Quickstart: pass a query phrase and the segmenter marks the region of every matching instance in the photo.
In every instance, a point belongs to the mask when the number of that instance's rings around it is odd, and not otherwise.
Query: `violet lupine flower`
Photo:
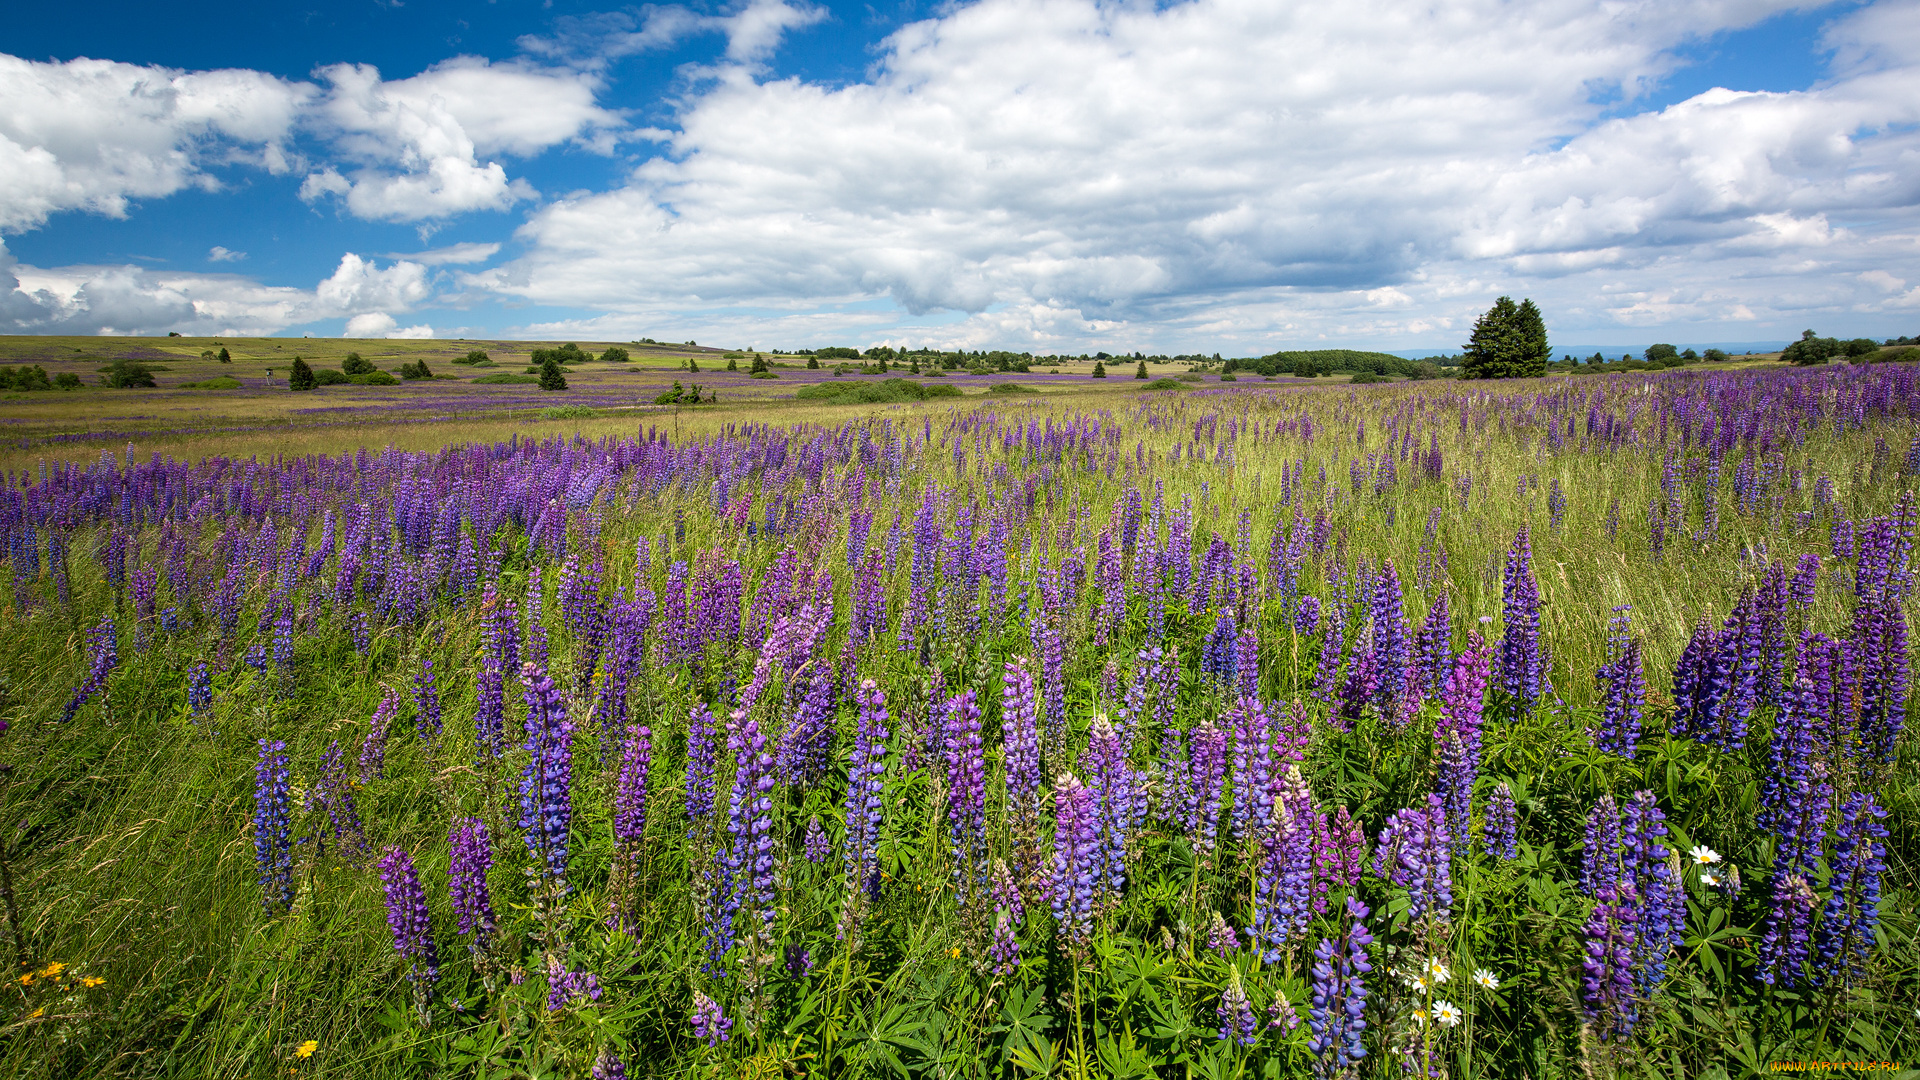
[[[397,714],[400,700],[397,694],[389,689],[384,692],[381,702],[373,714],[368,731],[363,741],[359,762],[360,779],[362,784],[367,784],[382,777],[384,769],[385,751],[391,723]]]
[[[1628,879],[1623,857],[1622,826],[1617,802],[1611,794],[1601,794],[1587,817],[1579,880],[1580,887],[1588,896],[1596,896],[1603,887]]]
[[[271,913],[288,911],[293,901],[290,777],[289,764],[284,742],[260,739],[256,775],[254,829],[257,875],[267,910]]]
[[[784,965],[786,973],[792,978],[805,978],[814,969],[810,949],[799,945],[787,945],[784,950]]]
[[[1629,1037],[1640,1015],[1633,964],[1636,942],[1634,926],[1640,920],[1630,882],[1604,881],[1594,894],[1596,903],[1584,928],[1586,956],[1582,963],[1582,1002],[1585,1015],[1602,1037],[1623,1041]]]
[[[187,700],[191,714],[196,718],[204,715],[210,710],[213,699],[210,674],[208,666],[204,661],[197,661],[189,667],[187,675]]]
[[[1489,799],[1484,823],[1483,844],[1485,851],[1503,860],[1511,860],[1517,857],[1517,810],[1515,800],[1507,783],[1503,781],[1496,786]]]
[[[1420,681],[1423,691],[1430,695],[1441,693],[1446,679],[1452,669],[1452,628],[1449,603],[1446,591],[1437,592],[1416,637],[1415,665],[1420,674]]]
[[[627,728],[614,798],[613,829],[617,847],[630,853],[643,841],[646,829],[649,779],[652,757],[651,729],[643,725],[631,725]]]
[[[438,961],[425,894],[421,886],[411,856],[399,847],[390,847],[378,863],[379,876],[383,884],[386,912],[396,951],[409,962],[409,977],[422,992],[429,994],[438,977]]]
[[[1886,870],[1886,828],[1878,822],[1887,815],[1868,792],[1855,792],[1847,798],[1833,833],[1830,886],[1832,890],[1815,940],[1815,984],[1855,985],[1864,973],[1864,966],[1874,944],[1882,877]]]
[[[1055,784],[1055,847],[1051,880],[1052,890],[1051,904],[1059,934],[1073,953],[1082,954],[1091,940],[1093,925],[1096,861],[1098,857],[1098,830],[1091,792],[1070,773],[1062,773]]]
[[[843,858],[847,870],[850,898],[877,894],[879,885],[878,848],[884,817],[884,781],[888,715],[884,694],[873,679],[863,679],[857,692],[858,722],[848,768],[848,789],[845,816],[846,839]]]
[[[1259,1030],[1237,966],[1230,968],[1230,983],[1221,996],[1216,1012],[1219,1021],[1218,1036],[1220,1040],[1232,1040],[1244,1047],[1251,1047],[1257,1044],[1259,1039]]]
[[[1313,634],[1319,625],[1322,612],[1320,601],[1312,595],[1307,595],[1300,598],[1295,610],[1292,624],[1295,632],[1303,637]]]
[[[597,1003],[602,995],[602,989],[596,976],[591,971],[566,969],[558,957],[548,954],[548,996],[547,1007],[549,1011],[557,1011],[572,1003]]]
[[[1646,694],[1640,641],[1630,631],[1630,605],[1623,605],[1614,609],[1607,658],[1595,674],[1601,693],[1603,712],[1599,729],[1593,733],[1593,744],[1600,750],[1632,759],[1635,753]]]
[[[985,806],[985,767],[979,710],[971,688],[943,703],[942,744],[946,794],[945,810],[954,877],[961,909],[970,909],[988,875]]]
[[[825,776],[832,755],[834,700],[833,672],[830,663],[819,659],[811,664],[799,708],[781,737],[778,749],[778,765],[782,782],[799,787],[811,786]]]
[[[1314,860],[1314,819],[1311,800],[1296,766],[1289,766],[1285,793],[1274,800],[1272,819],[1263,825],[1258,837],[1259,859],[1254,872],[1254,916],[1250,936],[1255,945],[1265,944],[1261,957],[1265,963],[1279,963],[1290,940],[1304,932],[1310,919]]]
[[[803,845],[803,854],[807,862],[817,864],[825,861],[833,855],[831,842],[817,814],[810,817],[805,831]]]
[[[1095,859],[1095,889],[1108,902],[1115,902],[1124,889],[1127,873],[1127,849],[1133,826],[1135,796],[1139,783],[1119,737],[1103,714],[1097,714],[1090,725],[1088,747],[1082,759],[1094,805],[1099,834],[1099,843]]]
[[[1203,717],[1190,732],[1187,763],[1188,772],[1183,786],[1187,794],[1187,816],[1182,823],[1197,852],[1204,858],[1211,856],[1217,846],[1223,800],[1223,785],[1227,773],[1229,733],[1215,725],[1210,718]]]
[[[732,841],[726,864],[736,880],[742,899],[749,901],[763,928],[770,931],[776,916],[775,900],[771,793],[776,785],[773,773],[774,762],[755,718],[736,711],[729,717],[728,748],[736,757],[736,772],[729,796],[728,831]]]
[[[1435,737],[1441,751],[1441,765],[1439,773],[1448,819],[1463,829],[1470,819],[1472,790],[1478,775],[1481,756],[1481,731],[1486,690],[1490,675],[1490,653],[1478,635],[1470,635],[1468,647],[1454,657],[1441,692],[1442,717],[1436,727]]]
[[[1363,922],[1371,913],[1369,908],[1351,895],[1346,899],[1348,922],[1340,938],[1322,940],[1316,951],[1311,975],[1308,1049],[1317,1060],[1317,1072],[1324,1077],[1339,1076],[1366,1056],[1362,1038],[1368,1025],[1364,1018],[1368,992],[1363,977],[1372,971],[1366,947],[1374,941]]]
[[[706,704],[700,703],[689,711],[685,792],[686,811],[695,833],[706,827],[714,810],[716,753],[715,742],[715,719]]]
[[[1223,612],[1219,616],[1213,629],[1203,641],[1201,668],[1202,675],[1224,690],[1230,690],[1235,684],[1236,650],[1236,625],[1231,612]]]
[[[1212,913],[1207,942],[1207,948],[1220,958],[1225,959],[1240,947],[1236,932],[1232,926],[1227,923],[1221,913],[1217,910]]]
[[[1803,674],[1776,717],[1769,747],[1768,767],[1763,774],[1755,820],[1756,826],[1777,832],[1792,829],[1805,817],[1804,801],[1815,789],[1816,747],[1815,728],[1818,720],[1813,703],[1814,692]]]
[[[1345,613],[1342,605],[1334,604],[1328,614],[1322,621],[1322,639],[1316,664],[1312,694],[1315,699],[1331,707],[1339,700],[1344,656]],[[1340,730],[1346,730],[1351,726],[1335,721]]]
[[[1364,830],[1343,804],[1336,807],[1332,815],[1318,814],[1315,818],[1312,899],[1315,913],[1326,914],[1331,892],[1335,889],[1351,889],[1359,883],[1366,844]]]
[[[1233,742],[1231,834],[1236,842],[1246,843],[1271,816],[1271,794],[1273,771],[1271,720],[1260,701],[1241,698],[1225,718]]]
[[[423,740],[431,742],[438,738],[442,730],[442,721],[440,703],[433,673],[432,660],[423,656],[420,669],[413,682],[413,696],[416,712],[416,731]]]
[[[1372,633],[1372,668],[1375,678],[1374,701],[1384,715],[1390,711],[1396,696],[1401,693],[1407,682],[1407,673],[1412,663],[1410,632],[1405,616],[1403,591],[1392,561],[1386,560],[1368,598]]]
[[[332,838],[344,854],[358,855],[365,845],[364,829],[351,787],[346,780],[341,749],[336,739],[322,757],[316,780],[308,796],[310,809],[327,816],[327,826]],[[325,848],[325,835],[316,836],[316,847],[323,855]]]
[[[1451,843],[1443,797],[1429,794],[1426,807],[1406,807],[1390,817],[1376,845],[1374,874],[1408,890],[1410,922],[1430,917],[1447,924],[1451,902]]]
[[[690,1015],[690,1024],[695,1038],[704,1041],[710,1049],[728,1041],[732,1022],[724,1013],[720,1005],[703,993],[695,990],[693,1008]]]
[[[1373,646],[1374,627],[1370,622],[1363,622],[1353,650],[1352,661],[1341,689],[1337,709],[1338,724],[1344,730],[1350,730],[1354,721],[1358,720],[1367,706],[1374,701],[1380,688],[1377,653]]]
[[[988,949],[988,968],[994,975],[1003,977],[1010,974],[1019,967],[1021,961],[1017,930],[1025,919],[1025,902],[1012,872],[1003,860],[995,860],[992,890],[995,909],[992,933]]]
[[[492,864],[491,839],[485,825],[478,818],[467,818],[455,822],[450,835],[449,893],[460,935],[471,938],[470,949],[476,953],[485,953],[497,929],[487,877]]]
[[[627,1080],[627,1073],[622,1059],[609,1048],[603,1048],[596,1058],[591,1073],[591,1080]]]
[[[62,723],[71,722],[82,706],[106,688],[107,681],[118,661],[117,650],[117,634],[113,616],[109,613],[88,634],[89,667],[87,676],[63,709]]]
[[[1239,633],[1235,643],[1235,692],[1242,697],[1258,697],[1260,679],[1259,656],[1259,641],[1255,626],[1250,624]]]
[[[1669,834],[1651,791],[1637,791],[1625,809],[1622,831],[1623,863],[1638,901],[1639,922],[1634,927],[1635,948],[1633,962],[1639,1000],[1646,1001],[1660,989],[1666,975],[1668,955],[1682,943],[1687,911],[1683,889],[1675,871],[1677,864],[1663,838]]]
[[[1013,837],[1013,858],[1021,880],[1029,880],[1038,868],[1039,854],[1038,846],[1042,769],[1035,688],[1026,658],[1016,657],[1004,665],[1001,724],[1008,809]]]
[[[1500,688],[1521,711],[1531,710],[1548,690],[1546,665],[1539,640],[1540,616],[1540,596],[1531,563],[1532,557],[1528,528],[1523,525],[1510,549],[1503,579],[1503,634],[1498,648]]]
[[[558,891],[565,892],[572,810],[571,778],[573,725],[569,721],[565,702],[545,671],[531,660],[522,664],[521,680],[528,702],[526,749],[530,756],[520,786],[520,824],[526,844],[542,873]]]

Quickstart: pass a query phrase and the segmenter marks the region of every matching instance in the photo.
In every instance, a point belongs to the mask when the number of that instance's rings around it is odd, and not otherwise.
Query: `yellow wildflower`
[[[317,1049],[317,1040],[309,1039],[299,1045],[294,1052],[295,1058],[304,1059],[311,1057]]]
[[[45,1012],[44,1006],[36,1008],[29,1016],[29,1019],[36,1019],[42,1017]]]
[[[105,981],[104,978],[93,976],[85,976],[80,980],[84,988],[91,989],[103,985]]]
[[[62,962],[51,962],[39,973],[43,977],[58,977],[62,971],[64,971],[68,965]]]

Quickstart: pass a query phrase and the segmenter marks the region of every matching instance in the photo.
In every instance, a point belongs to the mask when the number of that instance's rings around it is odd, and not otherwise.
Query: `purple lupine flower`
[[[70,722],[78,712],[91,698],[105,690],[107,681],[118,661],[116,627],[110,612],[88,633],[89,667],[87,676],[63,709],[62,723]]]
[[[570,1004],[581,1003],[597,1003],[602,995],[602,989],[596,975],[589,971],[567,969],[556,955],[549,954],[547,961],[549,990],[547,1005],[548,1011],[557,1011]]]
[[[830,858],[832,854],[831,842],[817,814],[810,816],[804,835],[803,854],[807,862],[818,864]]]
[[[716,757],[715,738],[715,719],[705,703],[694,705],[689,712],[685,790],[686,813],[696,832],[706,827],[714,810]]]
[[[1055,784],[1055,847],[1052,871],[1052,907],[1058,931],[1072,953],[1081,954],[1091,941],[1096,886],[1095,877],[1098,854],[1098,829],[1091,792],[1070,773],[1062,773]]]
[[[416,712],[416,730],[422,739],[429,742],[436,740],[442,731],[441,707],[433,672],[432,660],[423,656],[420,669],[413,682],[413,696]]]
[[[1036,638],[1035,645],[1041,661],[1041,685],[1043,697],[1043,743],[1049,756],[1059,754],[1064,746],[1066,717],[1065,708],[1065,652],[1063,634],[1051,616],[1037,622],[1034,632]]]
[[[1878,822],[1887,814],[1868,792],[1856,792],[1848,796],[1833,834],[1830,894],[1815,941],[1815,985],[1853,986],[1864,975],[1864,966],[1874,944],[1878,922],[1882,875],[1886,872],[1887,829]]]
[[[1323,939],[1316,950],[1311,979],[1308,1050],[1316,1059],[1322,1076],[1339,1076],[1366,1056],[1363,1039],[1367,1024],[1364,1018],[1368,992],[1363,977],[1372,971],[1366,947],[1374,941],[1363,922],[1371,913],[1369,908],[1351,895],[1346,899],[1348,922],[1342,934],[1336,939]]]
[[[1246,843],[1271,816],[1271,793],[1273,772],[1271,720],[1260,701],[1241,698],[1225,717],[1233,743],[1231,833],[1236,842]]]
[[[1257,1044],[1259,1039],[1259,1028],[1253,1013],[1237,966],[1230,968],[1230,983],[1221,996],[1216,1012],[1219,1021],[1218,1036],[1220,1040],[1232,1040],[1245,1047],[1251,1047]]]
[[[1443,590],[1437,593],[1417,634],[1415,664],[1421,675],[1422,690],[1428,694],[1440,694],[1452,667],[1452,626],[1447,593]]]
[[[293,901],[291,822],[290,816],[289,765],[284,742],[260,739],[256,776],[254,825],[257,877],[268,913],[288,911]]]
[[[1486,690],[1490,675],[1490,653],[1478,635],[1470,635],[1468,647],[1454,657],[1441,693],[1442,716],[1436,727],[1435,738],[1441,752],[1440,777],[1448,819],[1463,829],[1470,818],[1472,788],[1478,776],[1481,756],[1481,730]]]
[[[832,756],[834,700],[834,682],[831,664],[821,659],[811,664],[799,708],[781,736],[778,749],[778,765],[782,782],[798,787],[809,787],[824,777]]]
[[[1675,870],[1676,863],[1663,839],[1669,834],[1651,791],[1636,791],[1624,812],[1622,830],[1623,862],[1637,899],[1639,920],[1634,929],[1633,967],[1639,999],[1644,1002],[1660,989],[1665,979],[1668,955],[1682,944],[1687,911],[1684,892]]]
[[[522,664],[521,680],[528,702],[526,750],[530,756],[520,786],[520,824],[528,849],[539,865],[539,871],[561,894],[565,892],[572,810],[571,776],[573,730],[562,695],[541,667],[530,659]]]
[[[1620,812],[1612,794],[1602,794],[1587,817],[1579,878],[1580,887],[1588,896],[1596,896],[1607,884],[1615,884],[1627,878],[1623,855]]]
[[[364,829],[357,807],[352,787],[346,780],[341,748],[335,739],[321,759],[318,775],[309,795],[309,806],[314,812],[326,814],[328,831],[343,853],[356,856],[363,851],[365,842]],[[316,848],[324,854],[326,836],[316,836]]]
[[[621,849],[630,853],[642,842],[646,831],[649,778],[652,759],[651,729],[643,725],[632,725],[627,728],[614,798],[613,829],[616,843]]]
[[[726,865],[736,879],[742,898],[751,903],[752,910],[765,930],[770,930],[776,917],[771,794],[776,784],[773,774],[774,763],[755,717],[736,711],[729,716],[728,747],[737,762],[734,780],[729,796],[728,831],[732,842]]]
[[[1223,785],[1227,773],[1229,734],[1205,716],[1190,733],[1187,764],[1188,772],[1183,786],[1187,794],[1188,817],[1182,822],[1189,838],[1203,858],[1210,857],[1217,845],[1221,817]]]
[[[1207,948],[1220,958],[1225,959],[1240,947],[1237,935],[1233,927],[1228,924],[1220,912],[1213,911],[1207,941]]]
[[[793,978],[805,978],[814,968],[810,949],[799,945],[786,945],[784,952],[784,965],[786,973]]]
[[[397,694],[389,689],[384,692],[381,702],[373,714],[368,731],[363,741],[359,762],[360,780],[363,785],[383,777],[386,745],[391,723],[397,714],[400,700]]]
[[[1816,789],[1817,748],[1815,734],[1816,717],[1815,693],[1803,674],[1776,717],[1769,747],[1768,767],[1763,773],[1754,824],[1760,828],[1778,831],[1792,830],[1806,815],[1805,801]]]
[[[1021,961],[1017,930],[1024,920],[1025,903],[1014,875],[1003,860],[996,860],[993,875],[993,895],[995,911],[992,933],[988,948],[988,967],[992,974],[1002,977],[1010,974],[1019,967]]]
[[[1312,897],[1315,913],[1326,914],[1330,893],[1335,889],[1351,889],[1359,883],[1366,844],[1364,830],[1344,805],[1338,805],[1332,815],[1318,814],[1315,818]]]
[[[733,1021],[725,1016],[720,1005],[703,993],[695,990],[693,1008],[690,1015],[690,1024],[695,1038],[706,1042],[709,1048],[717,1047],[721,1043],[728,1041]]]
[[[1408,890],[1409,903],[1408,918],[1416,922],[1427,916],[1447,924],[1451,902],[1451,842],[1443,797],[1435,794],[1427,796],[1427,806],[1403,808],[1389,818],[1376,845],[1374,874]]]
[[[1235,692],[1242,697],[1254,697],[1258,695],[1260,679],[1258,634],[1254,625],[1250,624],[1241,630],[1236,640],[1234,664],[1235,676]]]
[[[1392,561],[1386,560],[1368,598],[1372,635],[1372,668],[1375,678],[1374,701],[1384,714],[1389,712],[1394,702],[1408,682],[1407,674],[1412,662],[1410,631],[1405,618],[1403,591]]]
[[[1499,687],[1520,710],[1531,710],[1548,690],[1546,663],[1539,640],[1540,618],[1540,597],[1532,566],[1532,554],[1528,528],[1523,525],[1509,550],[1503,581],[1503,633],[1498,649]]]
[[[1083,761],[1098,823],[1099,841],[1095,857],[1095,886],[1105,902],[1116,902],[1124,889],[1127,875],[1127,849],[1134,821],[1134,798],[1138,785],[1138,778],[1127,758],[1126,749],[1105,716],[1097,713],[1090,726],[1088,746]]]
[[[1517,857],[1517,810],[1514,798],[1507,783],[1503,781],[1498,784],[1489,798],[1484,824],[1483,842],[1484,850],[1503,860],[1511,860]]]
[[[591,1080],[627,1080],[627,1072],[622,1060],[610,1047],[601,1049],[595,1060],[591,1073]]]
[[[1262,824],[1257,838],[1259,857],[1253,874],[1254,917],[1250,935],[1255,946],[1263,943],[1262,960],[1274,964],[1284,956],[1287,943],[1305,930],[1310,920],[1314,861],[1314,818],[1311,797],[1296,765],[1290,765],[1280,794],[1274,800],[1271,820]]]
[[[955,883],[961,908],[966,911],[975,903],[988,875],[985,809],[985,767],[979,711],[972,688],[942,703],[942,762],[945,770],[946,816]]]
[[[1622,605],[1614,609],[1606,661],[1601,665],[1595,676],[1600,688],[1603,710],[1600,728],[1592,734],[1594,747],[1606,752],[1633,759],[1640,730],[1640,722],[1646,695],[1646,685],[1642,669],[1642,654],[1639,639],[1630,633],[1630,605]]]
[[[884,695],[873,679],[863,679],[857,692],[858,723],[848,768],[848,789],[845,816],[846,839],[843,859],[847,869],[850,899],[879,892],[878,848],[884,817],[884,783],[888,714]]]
[[[1201,661],[1201,674],[1224,690],[1230,691],[1236,683],[1235,673],[1237,656],[1235,647],[1237,635],[1236,623],[1231,612],[1221,612],[1213,629],[1204,640]]]
[[[1378,695],[1380,684],[1377,663],[1379,658],[1372,642],[1374,631],[1372,622],[1363,622],[1353,650],[1352,662],[1340,691],[1337,713],[1338,721],[1343,730],[1350,730],[1353,722],[1359,719],[1363,711]]]
[[[1026,658],[1016,657],[1004,665],[1001,724],[1008,810],[1013,836],[1013,860],[1021,881],[1029,880],[1038,869],[1039,853],[1038,847],[1042,770],[1035,688]]]
[[[1611,879],[1594,892],[1596,903],[1584,928],[1586,956],[1582,963],[1582,1002],[1585,1015],[1603,1038],[1628,1039],[1637,1021],[1639,1012],[1633,963],[1636,944],[1634,925],[1638,922],[1638,911],[1630,884]]]
[[[438,976],[438,961],[425,894],[419,881],[411,855],[398,847],[390,847],[377,865],[383,887],[386,912],[396,951],[409,962],[409,977],[420,991],[428,995]]]
[[[210,710],[213,698],[209,668],[205,661],[197,661],[189,667],[187,678],[187,700],[191,714],[196,718],[204,715]]]
[[[1305,595],[1298,600],[1293,619],[1293,630],[1302,637],[1312,635],[1319,626],[1322,612],[1320,601],[1312,595]]]
[[[492,864],[491,839],[485,825],[478,818],[465,818],[455,822],[450,834],[449,894],[460,935],[471,938],[470,947],[475,953],[485,953],[497,929],[487,877]]]
[[[1345,613],[1342,605],[1334,604],[1322,622],[1322,639],[1316,664],[1312,693],[1314,698],[1329,706],[1335,705],[1339,698],[1344,656]],[[1340,725],[1345,731],[1346,725]]]

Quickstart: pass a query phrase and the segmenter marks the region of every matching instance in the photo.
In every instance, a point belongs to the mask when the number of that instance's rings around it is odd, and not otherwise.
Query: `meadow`
[[[950,378],[961,396],[865,407],[795,401],[788,371],[693,409],[650,405],[690,351],[577,367],[564,394],[451,380],[290,394],[252,373],[283,361],[235,347],[241,389],[13,394],[0,500],[8,661],[0,670],[0,952],[15,966],[0,1034],[0,1071],[20,1076],[581,1076],[1742,1077],[1801,1060],[1918,1064],[1916,769],[1908,640],[1920,458],[1920,371],[1908,363],[1332,386],[1285,378],[1156,390],[1080,372]],[[523,370],[503,343],[388,342],[379,366],[485,348],[504,371]],[[205,342],[180,340],[167,380],[201,382]],[[117,347],[19,340],[4,364],[65,349]],[[303,340],[277,352],[343,358],[347,344]],[[89,373],[112,355],[57,360]]]

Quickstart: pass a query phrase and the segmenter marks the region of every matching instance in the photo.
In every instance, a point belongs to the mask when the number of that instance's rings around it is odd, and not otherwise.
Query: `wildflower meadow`
[[[1329,387],[1260,384],[936,400],[863,410],[713,409],[684,429],[642,412],[626,432],[249,458],[113,451],[9,473],[2,489],[0,953],[13,972],[0,1024],[0,1071],[20,1076],[239,1077],[1742,1077],[1813,1059],[1920,1068],[1915,750],[1909,641],[1920,503],[1920,381],[1909,364]]]

